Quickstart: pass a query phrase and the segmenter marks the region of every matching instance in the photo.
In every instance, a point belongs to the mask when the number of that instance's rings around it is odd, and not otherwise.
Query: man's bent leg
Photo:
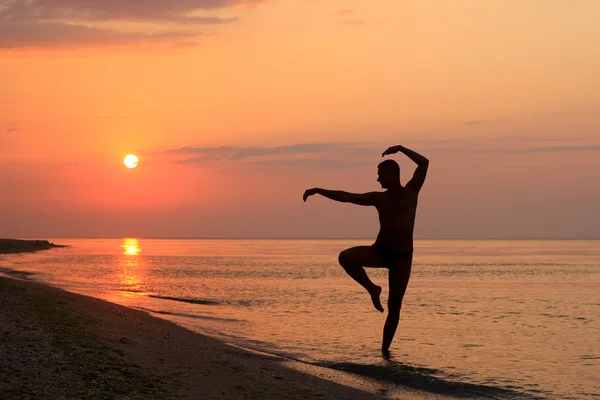
[[[396,331],[399,321],[403,298],[409,281],[411,271],[412,257],[407,257],[398,264],[391,268],[389,272],[389,287],[390,291],[388,301],[388,315],[384,326],[382,346],[382,353],[385,357],[389,355],[389,349]]]
[[[339,256],[339,263],[353,279],[367,290],[371,297],[374,306],[380,313],[384,311],[380,301],[380,295],[382,291],[381,287],[374,284],[370,279],[362,266],[377,268],[383,267],[380,262],[379,257],[374,248],[370,246],[358,246],[342,251]]]

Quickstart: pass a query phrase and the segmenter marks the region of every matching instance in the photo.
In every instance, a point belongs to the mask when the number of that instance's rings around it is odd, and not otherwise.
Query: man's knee
[[[340,265],[344,267],[352,263],[352,257],[349,249],[348,249],[341,251],[338,257],[338,261]]]

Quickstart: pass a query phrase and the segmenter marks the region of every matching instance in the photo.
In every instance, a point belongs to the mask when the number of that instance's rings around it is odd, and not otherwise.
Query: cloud
[[[240,19],[236,17],[227,18],[215,17],[191,16],[186,17],[182,17],[178,18],[174,21],[183,24],[213,24],[211,25],[227,24],[238,21]]]
[[[80,25],[61,23],[46,23],[30,22],[25,24],[21,23],[0,22],[0,48],[10,49],[28,47],[75,47],[84,46],[140,44],[152,43],[186,39],[202,35],[197,33],[181,32],[159,32],[153,33],[125,32],[108,29],[103,29]]]
[[[354,12],[354,10],[348,9],[341,9],[336,12],[336,15],[344,15],[353,14]]]
[[[326,168],[346,168],[359,166],[380,154],[381,145],[375,146],[358,143],[307,143],[268,147],[233,147],[229,146],[215,147],[186,147],[163,151],[162,155],[176,155],[175,162],[183,164],[196,164],[212,162],[242,162],[246,161],[250,164],[260,165],[299,166]]]
[[[600,144],[597,143],[544,146],[514,147],[506,147],[507,141],[516,141],[526,143],[532,141],[543,142],[547,142],[551,139],[545,138],[531,138],[510,137],[506,138],[499,138],[493,139],[489,138],[480,140],[458,141],[454,144],[462,143],[460,147],[454,147],[452,141],[445,143],[442,141],[434,141],[422,148],[424,153],[451,153],[494,154],[514,155],[521,154],[548,153],[581,153],[596,152],[600,151]]]
[[[334,169],[355,168],[370,165],[374,165],[380,161],[382,149],[386,148],[385,144],[371,143],[305,143],[300,144],[266,147],[235,147],[231,146],[211,147],[185,147],[163,151],[153,154],[170,157],[169,161],[179,164],[196,165],[215,163],[229,163],[248,166],[287,167],[315,168],[320,169]],[[425,155],[430,154],[480,154],[493,153],[506,155],[532,153],[587,152],[595,152],[600,151],[600,145],[578,145],[544,146],[516,148],[507,147],[501,138],[492,141],[488,140],[457,139],[422,141],[415,149]],[[412,143],[407,143],[408,147],[412,148]]]
[[[236,160],[254,157],[308,154],[313,154],[333,152],[359,152],[366,149],[365,144],[351,143],[308,143],[304,144],[298,144],[267,147],[232,147],[228,146],[214,147],[186,147],[164,151],[164,153],[201,156],[206,156],[215,159],[223,159]]]
[[[354,168],[367,165],[373,165],[372,160],[352,159],[346,159],[324,158],[291,159],[274,159],[251,162],[252,165],[273,167],[277,166],[284,167],[301,167],[323,169],[339,169]]]
[[[525,148],[506,149],[494,150],[485,150],[482,152],[500,152],[506,154],[512,154],[535,153],[553,153],[576,152],[595,152],[600,151],[600,145],[579,145],[575,146],[545,146]]]
[[[10,128],[6,128],[5,131],[10,132],[22,132],[23,130],[22,128],[16,127],[8,127]]]
[[[114,0],[0,0],[0,48],[43,47],[60,47],[137,44],[173,41],[187,45],[194,42],[190,40],[203,34],[189,29],[192,25],[220,25],[235,22],[239,18],[232,16],[225,17],[205,14],[237,5],[246,5],[257,4],[266,0]],[[122,21],[132,23],[147,22],[168,24],[168,28],[151,32],[128,32],[106,28],[106,23]],[[187,31],[173,30],[173,24],[183,27]]]
[[[6,100],[4,98],[0,97],[0,107],[4,106],[8,106],[10,103]]]
[[[226,23],[235,20],[235,18],[222,18],[211,16],[197,16],[192,14],[197,11],[216,10],[238,5],[248,5],[260,3],[265,0],[150,0],[146,1],[142,0],[6,0],[0,3],[5,8],[0,8],[0,17],[15,21],[36,20],[76,19],[86,21],[113,21],[117,20],[138,21],[162,21],[205,24]]]

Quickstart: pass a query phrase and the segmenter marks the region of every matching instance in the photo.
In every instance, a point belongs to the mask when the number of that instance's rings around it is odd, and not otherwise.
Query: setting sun
[[[128,154],[124,159],[124,165],[128,168],[132,169],[137,167],[139,160],[137,156],[132,154]]]

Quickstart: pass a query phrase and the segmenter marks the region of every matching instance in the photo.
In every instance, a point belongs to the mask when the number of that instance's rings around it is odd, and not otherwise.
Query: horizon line
[[[167,236],[138,236],[132,235],[130,236],[48,236],[44,237],[34,236],[25,236],[15,237],[15,239],[75,239],[139,239],[162,240],[362,240],[370,240],[375,241],[375,238],[355,237],[261,237],[217,237]],[[439,240],[437,241],[450,240],[472,241],[479,240],[578,240],[600,240],[600,237],[418,237],[413,240]],[[12,239],[8,237],[0,237],[0,239]]]

